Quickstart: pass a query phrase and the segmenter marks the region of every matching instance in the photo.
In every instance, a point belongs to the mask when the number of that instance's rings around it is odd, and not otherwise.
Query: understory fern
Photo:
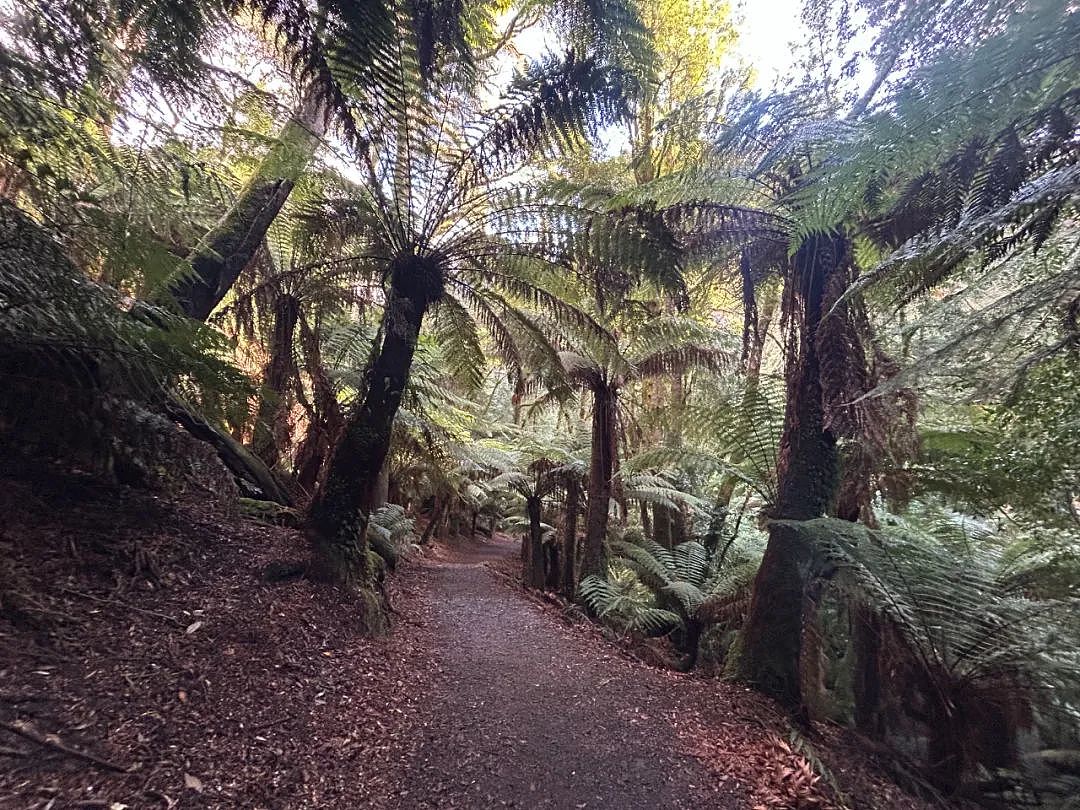
[[[650,635],[661,635],[677,630],[682,631],[705,624],[736,623],[744,613],[760,554],[748,553],[742,548],[723,559],[712,559],[706,547],[694,539],[668,548],[652,540],[629,535],[611,544],[612,558],[608,580],[594,576],[583,579],[579,591],[581,597],[597,616],[622,630]]]

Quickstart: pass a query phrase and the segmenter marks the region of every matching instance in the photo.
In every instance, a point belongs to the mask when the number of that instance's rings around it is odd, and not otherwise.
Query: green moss
[[[360,618],[364,631],[371,635],[379,635],[388,631],[390,626],[389,619],[383,597],[377,589],[369,587],[364,587],[356,589],[356,596],[359,606]]]
[[[239,497],[237,502],[241,514],[264,523],[292,528],[299,528],[302,523],[302,516],[297,510],[283,506],[274,502],[244,497]]]
[[[745,674],[741,665],[745,643],[743,632],[739,631],[735,635],[727,649],[727,654],[724,663],[724,672],[725,676],[733,679],[745,679]]]
[[[727,626],[717,624],[709,627],[703,632],[699,642],[698,665],[707,673],[713,675],[726,675],[726,670],[733,646],[738,638],[739,633]]]

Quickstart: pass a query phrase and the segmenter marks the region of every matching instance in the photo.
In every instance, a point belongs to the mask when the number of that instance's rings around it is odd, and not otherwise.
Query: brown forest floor
[[[504,539],[439,548],[404,566],[390,584],[396,629],[386,637],[361,636],[357,608],[335,591],[305,581],[270,586],[259,578],[267,563],[303,554],[297,532],[238,519],[191,496],[177,503],[48,471],[0,483],[0,808],[568,808],[767,808],[832,806],[823,779],[813,787],[809,763],[786,744],[786,723],[767,701],[736,685],[673,673],[643,664],[556,605],[527,595],[512,580],[517,545]],[[853,807],[921,807],[879,777],[863,755],[835,731],[812,742]]]

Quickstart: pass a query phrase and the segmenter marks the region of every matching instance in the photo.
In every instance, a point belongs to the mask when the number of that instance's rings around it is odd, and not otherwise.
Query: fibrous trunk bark
[[[839,236],[820,235],[806,239],[795,254],[793,266],[792,344],[788,362],[788,399],[781,445],[778,494],[772,517],[790,520],[809,520],[825,514],[836,487],[838,462],[835,439],[825,426],[821,379],[821,363],[816,340],[822,316],[823,292],[830,276],[841,266],[847,249],[845,241]],[[805,597],[814,572],[815,556],[807,541],[788,525],[773,522],[769,529],[769,541],[755,582],[748,619],[742,633],[734,666],[735,673],[795,711],[802,709],[799,667],[801,656]]]
[[[309,509],[308,525],[313,545],[313,573],[332,580],[347,583],[367,580],[370,576],[366,536],[368,518],[373,508],[378,478],[389,451],[393,425],[409,376],[424,315],[442,291],[440,269],[425,259],[409,256],[395,262],[390,269],[391,282],[383,314],[381,346],[368,375],[367,388],[360,406],[350,417],[332,457],[326,482]]]
[[[298,179],[312,159],[325,132],[327,116],[324,107],[313,94],[308,93],[294,116],[285,124],[278,139],[232,206],[188,257],[192,269],[169,285],[169,295],[187,317],[204,321],[224,298],[261,245],[271,225],[283,207]]]
[[[322,363],[319,335],[301,316],[300,323],[300,341],[306,370],[311,382],[311,402],[300,396],[308,415],[308,427],[304,438],[297,449],[293,477],[294,489],[308,496],[315,492],[325,466],[335,444],[344,421],[336,390]]]
[[[606,574],[605,544],[609,513],[614,456],[616,449],[615,429],[616,399],[615,391],[608,385],[601,383],[593,389],[592,443],[589,474],[585,545],[581,567],[581,576]]]
[[[290,408],[289,390],[296,371],[293,348],[296,328],[300,313],[300,301],[292,295],[282,294],[277,297],[270,346],[270,356],[264,370],[264,383],[252,443],[253,452],[271,468],[276,467],[289,444],[289,432],[288,416]]]

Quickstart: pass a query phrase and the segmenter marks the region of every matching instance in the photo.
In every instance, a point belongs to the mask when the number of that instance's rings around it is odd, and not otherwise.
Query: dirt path
[[[432,687],[430,714],[421,721],[421,741],[405,781],[409,794],[400,797],[404,807],[477,808],[502,807],[537,808],[732,808],[748,806],[719,789],[699,761],[681,753],[676,730],[680,717],[678,693],[690,686],[667,673],[634,663],[562,623],[499,579],[486,563],[516,555],[518,545],[505,540],[479,546],[442,563],[431,563],[430,586],[424,597],[436,644],[435,659],[440,670]]]

